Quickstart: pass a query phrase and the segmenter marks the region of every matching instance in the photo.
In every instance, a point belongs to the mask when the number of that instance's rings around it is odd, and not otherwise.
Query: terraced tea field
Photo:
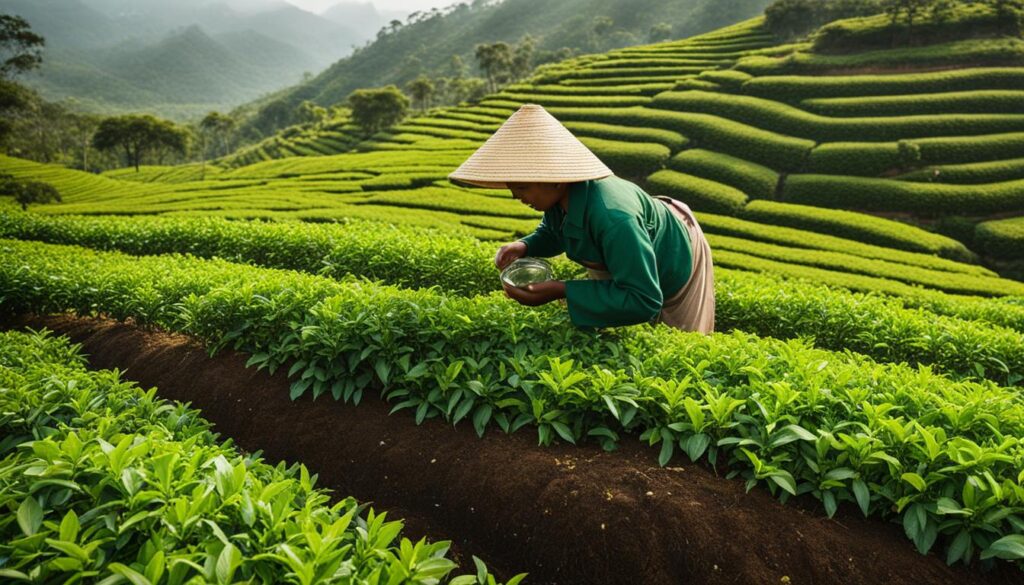
[[[531,78],[470,105],[432,110],[364,140],[344,116],[317,130],[284,134],[206,166],[124,168],[101,176],[0,156],[0,170],[57,186],[63,203],[0,212],[0,312],[7,328],[48,327],[83,344],[94,367],[129,367],[123,375],[171,399],[195,401],[203,415],[119,381],[121,374],[85,370],[81,350],[40,332],[0,335],[0,389],[5,516],[0,576],[24,580],[73,574],[176,583],[192,577],[224,581],[432,583],[489,583],[479,555],[507,582],[597,583],[760,582],[1021,583],[1024,541],[1024,282],[1010,278],[1024,261],[1024,59],[1019,39],[966,39],[907,49],[826,55],[808,43],[780,44],[758,18],[685,40],[622,49],[539,67]],[[714,252],[718,333],[708,336],[643,325],[598,331],[577,330],[558,303],[530,309],[504,298],[493,262],[496,245],[534,231],[540,216],[501,190],[457,188],[445,178],[524,103],[542,104],[619,175],[693,206]],[[400,524],[368,511],[356,500],[398,512],[414,539],[399,537]],[[582,268],[562,258],[552,262],[558,278],[583,278]],[[317,491],[311,471],[321,472],[339,497]],[[267,456],[308,466],[266,465],[258,456]],[[213,436],[204,416],[239,446]]]

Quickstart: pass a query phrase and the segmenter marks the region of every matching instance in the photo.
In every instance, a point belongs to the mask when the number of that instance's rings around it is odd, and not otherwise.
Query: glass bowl
[[[525,288],[527,285],[552,280],[553,278],[553,272],[550,264],[546,260],[530,257],[524,257],[516,260],[509,264],[501,273],[501,280],[509,285],[520,288]]]

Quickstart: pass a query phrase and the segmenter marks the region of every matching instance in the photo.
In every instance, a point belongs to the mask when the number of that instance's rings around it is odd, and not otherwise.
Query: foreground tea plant
[[[949,562],[994,558],[1020,559],[1024,504],[1024,399],[1019,390],[984,382],[955,381],[924,368],[879,364],[861,355],[818,350],[799,340],[781,341],[739,333],[704,336],[662,327],[637,326],[604,333],[576,330],[560,307],[524,308],[496,294],[477,298],[448,297],[433,290],[404,290],[362,282],[340,282],[312,275],[176,256],[139,258],[69,247],[11,241],[1,244],[7,262],[0,267],[0,308],[11,311],[100,313],[195,335],[215,351],[228,346],[252,354],[248,364],[273,371],[287,367],[293,400],[308,395],[358,403],[367,391],[378,391],[399,410],[408,410],[418,422],[430,418],[468,422],[482,435],[492,424],[507,432],[535,428],[540,442],[594,440],[611,450],[624,434],[636,434],[658,449],[663,466],[679,452],[723,467],[751,487],[761,483],[781,498],[807,493],[820,500],[829,516],[845,501],[867,515],[898,519],[922,553],[940,543]]]
[[[116,371],[87,371],[78,347],[46,333],[0,333],[0,482],[0,577],[6,583],[44,583],[77,582],[157,584],[258,582],[262,583],[419,584],[485,585],[494,581],[479,561],[477,574],[447,579],[456,566],[446,555],[450,543],[398,540],[402,525],[346,497],[334,502],[302,465],[268,465],[257,455],[241,455],[232,447],[219,442],[197,410],[156,398],[154,393],[121,381]]]
[[[314,273],[339,278],[351,273],[406,287],[437,286],[446,292],[464,295],[484,294],[501,289],[493,263],[493,248],[469,237],[419,229],[356,221],[344,225],[276,224],[236,222],[216,219],[50,217],[0,212],[0,235],[124,251],[135,255],[178,252]],[[996,299],[957,297],[901,284],[901,290],[916,296],[907,298],[855,293],[794,280],[718,268],[716,272],[717,320],[719,329],[738,329],[773,337],[813,337],[820,348],[857,351],[883,361],[927,364],[963,376],[982,376],[1013,386],[1024,374],[1024,309]],[[571,262],[554,262],[558,278],[579,277]],[[877,280],[857,275],[847,275],[848,279]],[[1018,328],[1012,332],[998,325]]]

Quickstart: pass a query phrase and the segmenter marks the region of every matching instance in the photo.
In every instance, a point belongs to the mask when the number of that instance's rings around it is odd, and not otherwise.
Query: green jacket
[[[692,250],[688,232],[663,203],[651,197],[635,183],[614,176],[572,183],[569,188],[568,212],[557,205],[546,211],[536,231],[524,238],[528,256],[549,257],[563,253],[574,262],[603,264],[612,275],[612,280],[572,280],[566,282],[566,297],[570,318],[575,325],[585,327],[604,327],[635,324],[650,321],[660,312],[664,300],[685,285],[692,271]]]

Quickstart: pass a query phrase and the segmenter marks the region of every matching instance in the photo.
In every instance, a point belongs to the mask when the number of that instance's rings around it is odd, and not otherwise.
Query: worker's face
[[[546,211],[558,203],[566,193],[567,183],[514,182],[506,183],[514,198],[538,211]]]

